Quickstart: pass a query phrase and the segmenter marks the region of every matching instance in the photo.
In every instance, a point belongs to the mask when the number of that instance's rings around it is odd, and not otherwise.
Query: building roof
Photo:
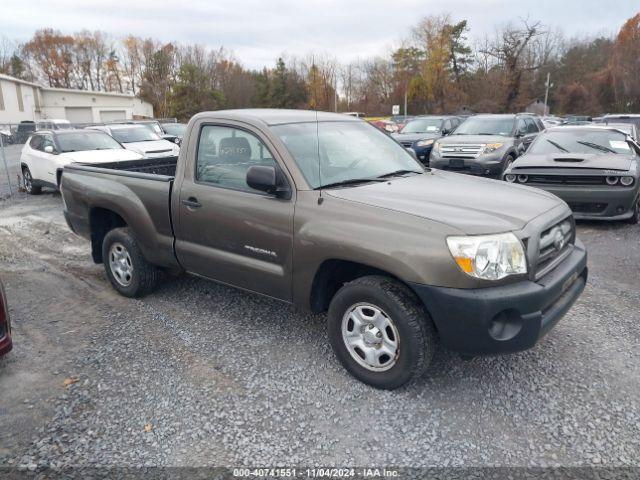
[[[109,92],[101,91],[84,90],[69,88],[61,88],[44,86],[37,83],[27,81],[11,76],[4,74],[0,74],[0,79],[11,82],[27,85],[37,88],[44,92],[55,92],[66,93],[81,94],[95,96],[110,96],[115,97],[138,98],[134,94],[130,93]]]

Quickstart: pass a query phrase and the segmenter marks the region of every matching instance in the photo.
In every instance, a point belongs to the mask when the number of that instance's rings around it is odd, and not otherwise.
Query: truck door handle
[[[192,208],[197,209],[195,208],[200,208],[203,204],[199,203],[195,197],[189,197],[188,199],[184,200],[182,200],[182,204],[188,207],[188,208]]]

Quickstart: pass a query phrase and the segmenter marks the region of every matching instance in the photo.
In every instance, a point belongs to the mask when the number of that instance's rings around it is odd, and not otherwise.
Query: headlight
[[[425,147],[433,144],[435,140],[431,139],[426,139],[428,140],[421,140],[416,143],[416,146],[419,147]]]
[[[527,273],[526,259],[523,246],[519,239],[512,233],[481,236],[455,236],[447,238],[447,244],[452,255],[461,270],[472,277],[489,280],[498,280],[508,276]]]
[[[512,174],[506,174],[505,176],[505,180],[512,183],[515,182],[516,178],[516,175]]]
[[[634,178],[630,176],[624,176],[620,179],[620,183],[624,186],[629,186],[633,184],[634,182]]]
[[[488,154],[493,152],[502,147],[504,145],[501,143],[494,143],[492,144],[486,144],[483,152],[484,154]]]
[[[608,185],[612,185],[612,186],[617,184],[619,179],[617,176],[607,176],[606,178],[606,182]]]

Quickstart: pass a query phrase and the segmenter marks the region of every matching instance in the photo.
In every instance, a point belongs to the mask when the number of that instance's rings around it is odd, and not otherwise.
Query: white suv
[[[100,163],[120,161],[138,160],[144,158],[140,154],[126,149],[110,136],[103,132],[86,130],[65,129],[67,130],[47,130],[37,131],[32,134],[22,149],[20,161],[25,189],[30,194],[39,194],[43,186],[58,189],[64,166],[72,162],[91,163]]]

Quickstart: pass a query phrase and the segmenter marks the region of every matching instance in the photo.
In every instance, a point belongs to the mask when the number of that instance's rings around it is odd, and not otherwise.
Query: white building
[[[97,123],[138,118],[153,118],[153,109],[151,104],[131,94],[77,90],[71,89],[45,87],[9,76],[0,74],[0,123],[18,123],[24,120],[31,120],[35,121],[49,118],[66,119],[73,123]]]

